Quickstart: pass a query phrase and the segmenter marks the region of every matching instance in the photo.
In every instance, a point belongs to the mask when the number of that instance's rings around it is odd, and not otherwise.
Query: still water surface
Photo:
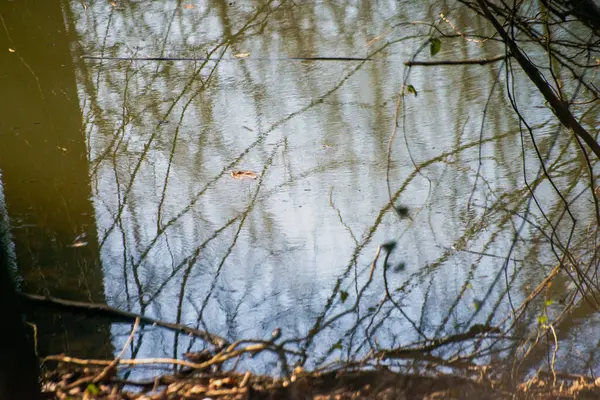
[[[22,285],[28,292],[96,302],[170,321],[196,326],[229,339],[269,338],[273,328],[282,328],[284,340],[306,336],[323,321],[352,306],[367,277],[379,245],[396,242],[384,280],[381,258],[357,310],[323,328],[308,344],[313,365],[324,359],[364,354],[374,342],[386,348],[420,340],[420,331],[431,337],[463,331],[474,323],[501,323],[557,263],[548,241],[537,228],[550,232],[539,208],[532,204],[523,177],[536,184],[537,202],[555,223],[563,244],[573,223],[561,215],[560,201],[545,178],[536,180],[540,164],[525,133],[523,137],[507,96],[503,62],[471,66],[412,67],[407,82],[417,90],[398,102],[408,68],[403,64],[430,38],[431,27],[410,21],[438,21],[443,11],[463,30],[484,30],[486,25],[465,10],[446,9],[443,2],[286,2],[224,1],[182,2],[162,1],[4,3],[0,8],[3,19],[1,84],[5,91],[1,114],[0,171]],[[573,202],[572,212],[583,221],[593,221],[593,209],[579,180],[586,170],[534,87],[517,71],[515,99],[535,131],[538,147],[555,162],[556,182]],[[132,326],[104,326],[86,319],[38,313],[41,352],[99,357],[122,349]],[[177,357],[204,344],[163,330],[146,328],[130,349],[139,357]],[[442,40],[442,51],[432,58],[427,46],[416,58],[422,60],[495,57],[505,51],[497,42],[473,43],[455,37]],[[564,338],[594,326],[591,311],[577,310],[586,317],[565,324]],[[535,330],[539,310],[531,310],[517,328],[517,335]],[[584,243],[585,223],[575,226],[574,246]],[[256,179],[234,180],[231,171],[254,171]],[[385,280],[402,312],[386,302]],[[298,60],[315,56],[357,58],[353,60]],[[555,299],[564,294],[568,279],[553,287]],[[406,217],[395,212],[391,205],[409,210]],[[341,337],[343,344],[328,352]]]

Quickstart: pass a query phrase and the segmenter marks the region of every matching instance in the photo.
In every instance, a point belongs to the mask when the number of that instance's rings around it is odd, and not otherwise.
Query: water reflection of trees
[[[353,360],[367,353],[468,331],[475,324],[514,327],[509,336],[455,344],[446,358],[471,362],[504,347],[517,354],[511,338],[524,338],[536,325],[543,309],[548,308],[553,316],[571,308],[576,295],[558,278],[547,288],[561,266],[584,272],[595,265],[595,248],[585,227],[572,222],[596,219],[585,204],[588,188],[580,178],[588,168],[568,137],[561,133],[525,77],[503,65],[411,70],[410,82],[419,92],[417,97],[404,99],[399,121],[393,119],[394,103],[402,89],[401,64],[432,33],[428,25],[412,25],[389,31],[391,26],[425,17],[437,20],[425,5],[412,5],[403,16],[391,9],[343,4],[302,5],[270,2],[231,7],[216,1],[189,11],[166,1],[141,10],[139,4],[95,5],[90,12],[71,8],[81,53],[108,56],[194,56],[222,58],[249,50],[250,60],[152,63],[133,61],[79,61],[82,99],[90,138],[90,154],[108,291],[114,305],[215,331],[228,337],[259,336],[278,326],[285,327],[283,345],[294,345],[323,363],[337,356]],[[370,56],[376,61],[353,63],[309,63],[257,60],[261,58],[330,54]],[[467,58],[475,50],[448,26],[439,24],[445,57]],[[166,340],[150,332],[145,351],[160,349],[161,343],[174,343],[170,351],[174,357],[197,345],[193,340],[175,335]],[[230,170],[248,166],[259,170],[259,179],[245,186],[228,181]],[[401,133],[390,153],[390,197],[385,187],[387,142],[396,121]],[[471,14],[466,10],[452,14],[457,25],[484,33],[482,21],[467,24]],[[510,103],[516,101],[535,135],[535,144],[519,124]],[[411,219],[399,219],[392,207],[406,203]],[[374,257],[380,243],[397,242],[396,248]],[[498,42],[482,48],[490,56],[504,51]],[[388,30],[388,36],[363,50],[368,40]],[[546,174],[541,173],[537,150],[542,149]],[[565,307],[547,300],[566,295]],[[595,286],[585,272],[576,281]],[[566,201],[574,218],[565,221]]]

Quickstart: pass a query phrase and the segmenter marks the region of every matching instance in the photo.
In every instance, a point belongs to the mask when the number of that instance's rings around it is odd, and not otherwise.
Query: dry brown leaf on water
[[[117,3],[115,2],[110,2],[110,5],[113,7],[117,7]]]
[[[240,180],[249,179],[255,179],[257,178],[257,174],[251,171],[232,171],[230,174],[232,178]]]
[[[15,51],[14,49],[10,48],[8,48],[8,51],[12,53],[16,52]]]
[[[195,5],[191,4],[186,4],[182,7],[185,9],[191,9],[195,8]]]
[[[240,58],[245,58],[249,57],[251,53],[239,53],[232,56],[235,58],[242,59]]]

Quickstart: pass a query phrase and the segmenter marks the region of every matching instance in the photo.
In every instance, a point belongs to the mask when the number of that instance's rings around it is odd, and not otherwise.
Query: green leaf
[[[369,307],[368,310],[369,312],[373,312],[376,311],[376,307]]]
[[[340,291],[340,296],[342,303],[345,302],[348,297],[348,292],[344,291]]]
[[[545,306],[547,307],[553,304],[554,304],[554,300],[546,300],[545,302]]]
[[[413,95],[417,96],[417,92],[413,85],[408,85],[407,87],[407,91],[410,93],[415,94]]]
[[[437,38],[431,38],[430,41],[430,52],[431,56],[433,56],[439,52],[441,48],[441,41]]]
[[[539,324],[544,324],[546,323],[548,319],[546,315],[542,315],[538,317],[538,320]]]
[[[95,396],[100,394],[100,390],[99,389],[94,383],[91,383],[87,386],[86,391]]]

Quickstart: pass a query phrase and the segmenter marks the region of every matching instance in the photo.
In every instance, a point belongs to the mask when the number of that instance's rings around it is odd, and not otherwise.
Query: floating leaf
[[[185,9],[192,9],[196,7],[192,4],[186,4],[182,7]]]
[[[16,52],[15,51],[14,49],[10,48],[8,48],[8,51],[12,53]]]
[[[407,91],[410,93],[415,94],[413,95],[417,96],[417,92],[413,85],[408,85],[407,87]]]
[[[473,299],[473,305],[475,309],[475,310],[479,310],[481,307],[483,303],[481,300],[479,300],[475,299],[474,301]]]
[[[232,178],[240,180],[249,179],[255,179],[257,178],[257,174],[251,171],[232,171],[230,174]]]
[[[369,307],[368,310],[368,312],[374,312],[376,311],[376,307]]]
[[[540,325],[541,323],[542,325],[546,323],[548,319],[546,315],[542,315],[538,317],[538,321]]]
[[[441,48],[441,41],[437,38],[431,38],[430,41],[430,52],[431,56],[433,56],[439,52]]]
[[[348,292],[344,291],[340,291],[340,296],[342,303],[345,302],[348,297]]]
[[[110,2],[110,5],[113,7],[117,7],[117,3],[113,1],[114,2]]]
[[[249,57],[251,53],[239,53],[232,56],[235,58],[242,59],[240,58],[245,58]]]
[[[99,389],[94,383],[89,383],[86,389],[86,391],[95,396],[100,394],[100,390]]]
[[[553,304],[554,304],[554,300],[546,300],[545,302],[545,306],[547,307]]]

